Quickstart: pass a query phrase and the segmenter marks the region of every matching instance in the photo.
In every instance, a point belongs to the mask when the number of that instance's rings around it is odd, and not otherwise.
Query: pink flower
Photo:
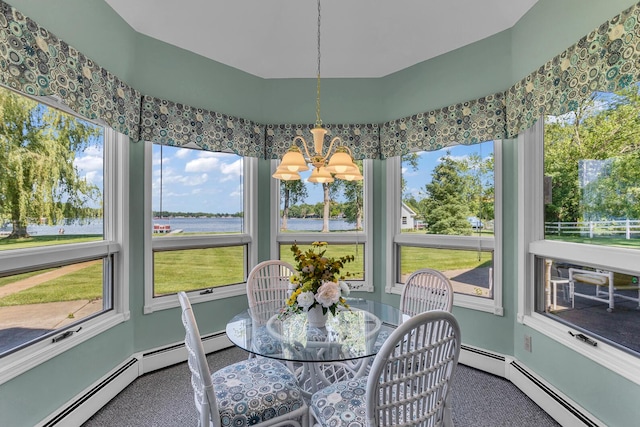
[[[337,303],[341,296],[341,291],[338,283],[334,282],[324,282],[318,289],[315,297],[316,301],[324,307],[328,308]]]

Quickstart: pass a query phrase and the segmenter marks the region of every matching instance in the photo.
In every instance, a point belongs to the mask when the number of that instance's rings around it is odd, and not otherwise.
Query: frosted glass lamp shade
[[[276,171],[272,176],[274,178],[286,181],[293,180],[300,180],[301,178],[298,172],[293,171],[293,172],[285,168],[279,167]]]
[[[329,171],[327,171],[325,167],[318,167],[313,170],[310,177],[308,179],[309,182],[318,183],[329,183],[334,181],[334,179]]]
[[[292,172],[307,171],[309,168],[299,148],[294,146],[289,149],[289,151],[284,155],[279,167],[279,168],[286,169]]]
[[[347,152],[341,151],[337,151],[330,159],[328,164],[326,168],[330,173],[336,173],[340,174],[345,172],[354,165],[353,161],[351,157]]]

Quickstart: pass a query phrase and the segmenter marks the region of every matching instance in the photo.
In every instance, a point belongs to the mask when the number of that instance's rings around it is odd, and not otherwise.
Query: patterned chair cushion
[[[283,365],[279,361],[257,358],[232,364],[212,374],[212,379],[218,403],[222,426],[249,426],[298,409],[304,405],[303,397],[299,391],[294,375]]]
[[[356,379],[343,381],[335,383],[315,393],[312,397],[310,405],[317,419],[323,426],[342,427],[366,427],[366,391],[367,377],[362,377]]]
[[[282,353],[282,348],[279,342],[273,338],[273,337],[267,330],[267,326],[261,326],[257,328],[253,341],[254,350],[255,350],[257,354],[266,355],[271,355],[278,354]]]

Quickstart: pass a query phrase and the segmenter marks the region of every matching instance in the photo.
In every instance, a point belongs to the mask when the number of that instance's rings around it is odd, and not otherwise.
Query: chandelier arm
[[[301,136],[300,137],[299,135],[294,138],[292,142],[294,146],[296,143],[296,141],[300,141],[302,146],[303,147],[306,154],[306,161],[309,162],[312,157],[308,150],[307,143],[305,139]]]
[[[323,156],[322,159],[323,162],[327,160],[330,156],[332,153],[333,146],[336,142],[340,143],[342,142],[340,138],[341,137],[335,136],[331,141],[328,149],[326,155]]]

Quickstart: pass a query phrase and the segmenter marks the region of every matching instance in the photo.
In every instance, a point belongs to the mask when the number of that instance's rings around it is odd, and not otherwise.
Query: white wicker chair
[[[436,310],[452,311],[454,290],[449,279],[440,272],[432,269],[420,269],[411,274],[408,278],[402,291],[400,302],[400,309],[403,314],[411,316],[427,311]]]
[[[317,392],[312,396],[309,415],[311,425],[342,427],[426,426],[452,426],[450,399],[450,385],[458,360],[461,341],[459,326],[454,316],[446,311],[436,310],[418,314],[401,324],[389,337],[376,356],[368,376],[336,383]]]
[[[306,427],[308,422],[308,407],[303,398],[294,376],[284,365],[275,360],[260,358],[238,362],[221,369],[211,375],[204,349],[189,299],[185,292],[179,292],[178,296],[182,309],[182,319],[186,332],[185,341],[196,407],[199,413],[199,427],[219,427],[223,425],[246,426],[253,425]],[[238,400],[238,394],[243,394],[243,400]]]
[[[250,309],[260,304],[278,304],[284,306],[285,301],[288,296],[289,286],[289,279],[295,272],[293,266],[286,262],[278,260],[267,260],[256,265],[250,272],[247,279],[246,286],[247,296]]]

